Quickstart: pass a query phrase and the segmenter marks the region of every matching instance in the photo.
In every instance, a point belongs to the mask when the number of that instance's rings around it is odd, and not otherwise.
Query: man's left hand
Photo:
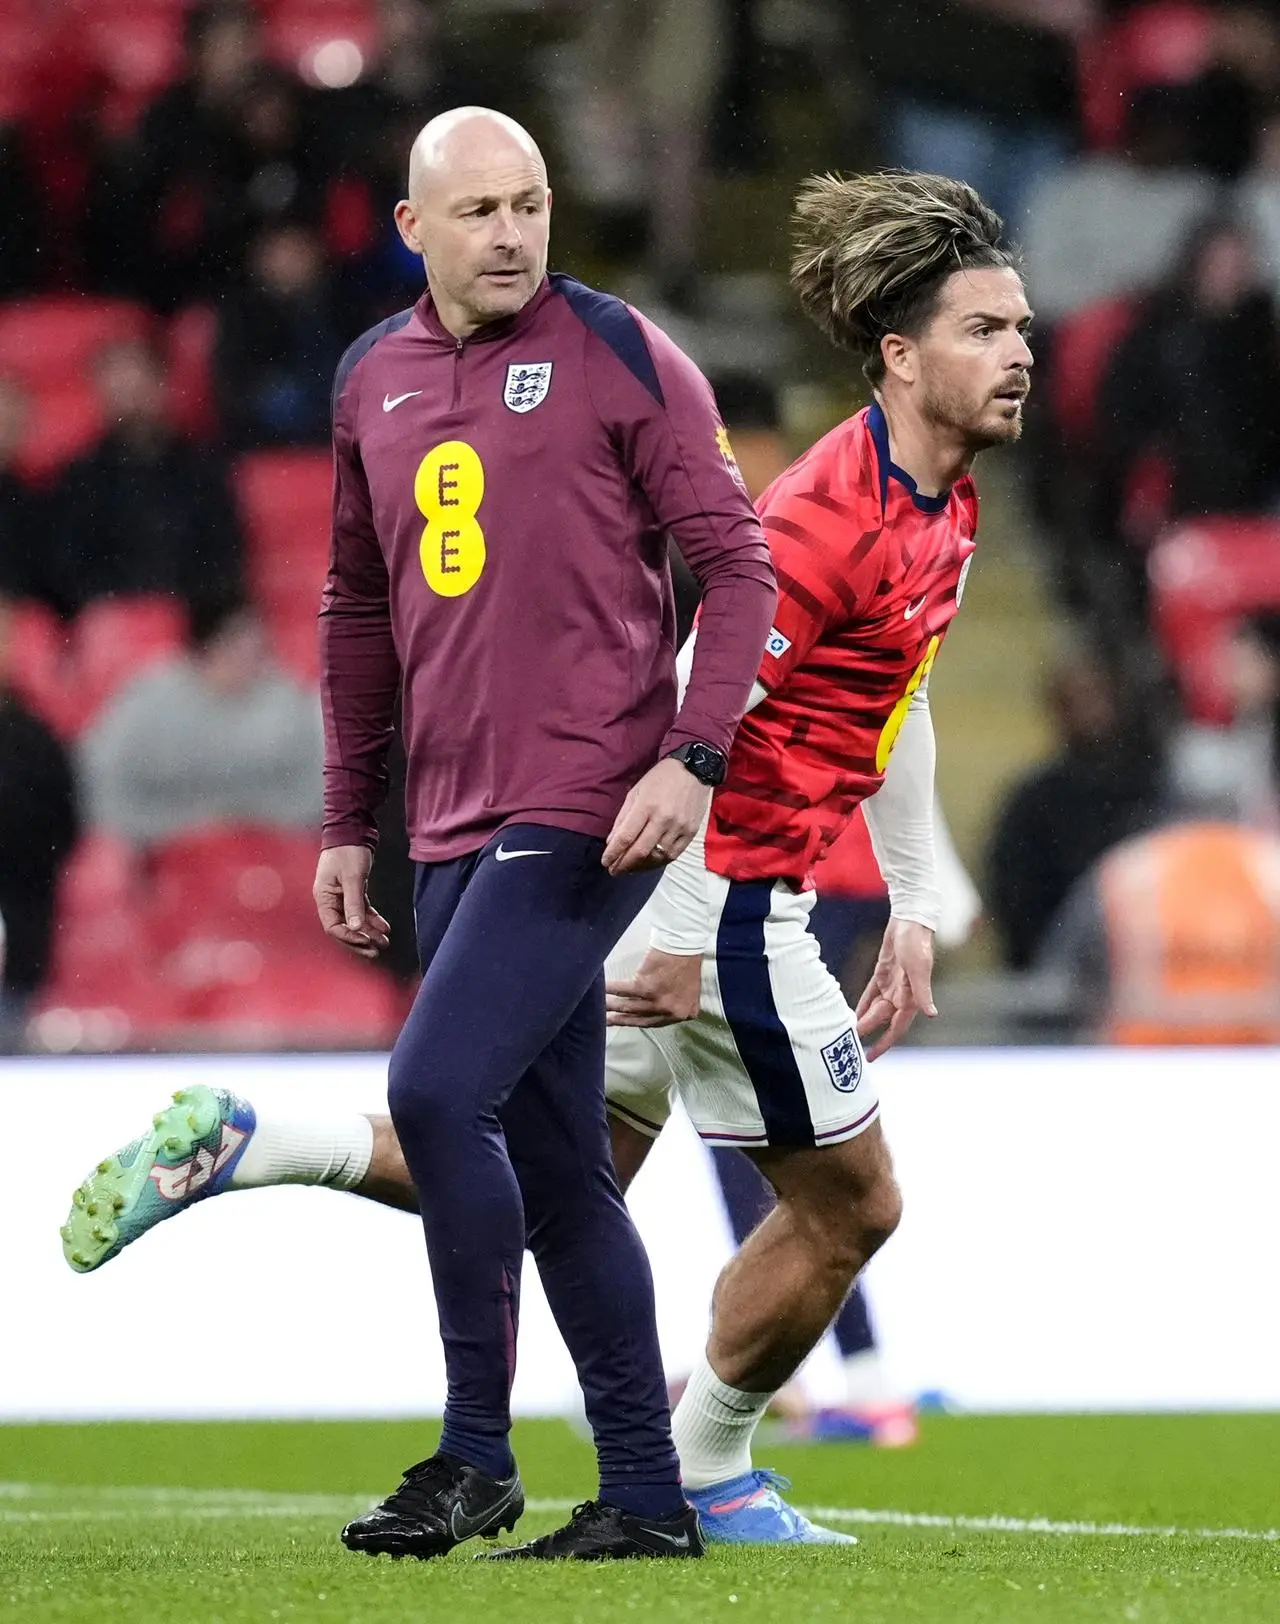
[[[934,931],[918,923],[890,918],[874,971],[857,1007],[858,1034],[862,1039],[876,1038],[867,1052],[868,1061],[877,1059],[905,1034],[919,1011],[933,1019],[937,1013],[931,990]]]
[[[613,876],[667,864],[680,855],[697,833],[707,810],[712,790],[697,779],[681,762],[666,758],[649,770],[629,792],[611,830],[602,857],[602,864]]]
[[[606,983],[607,1024],[611,1026],[655,1027],[678,1023],[697,1016],[700,1006],[702,955],[675,955],[651,948],[630,981],[610,981]]]

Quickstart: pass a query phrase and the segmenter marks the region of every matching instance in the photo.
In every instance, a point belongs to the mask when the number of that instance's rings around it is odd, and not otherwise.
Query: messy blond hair
[[[885,369],[879,341],[888,333],[918,334],[933,316],[941,289],[953,271],[975,268],[1018,268],[1017,254],[1002,243],[1003,221],[969,185],[940,176],[900,169],[852,176],[829,174],[811,177],[799,190],[793,212],[794,250],[789,278],[805,312],[834,343],[859,355],[866,378],[878,384]]]

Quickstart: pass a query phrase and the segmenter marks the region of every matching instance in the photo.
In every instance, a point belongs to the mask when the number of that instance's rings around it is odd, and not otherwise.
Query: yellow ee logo
[[[721,455],[727,470],[739,485],[746,486],[733,450],[727,429],[722,424],[717,426],[715,438],[717,447]]]
[[[415,505],[427,520],[419,545],[420,564],[428,586],[441,597],[458,597],[473,589],[483,572],[487,554],[484,533],[476,517],[486,487],[481,458],[470,444],[456,439],[436,445],[420,462],[414,480]]]
[[[902,728],[912,699],[931,671],[941,640],[938,635],[933,635],[928,643],[925,655],[914,670],[903,695],[893,709],[880,735],[876,753],[876,771],[883,773]]]

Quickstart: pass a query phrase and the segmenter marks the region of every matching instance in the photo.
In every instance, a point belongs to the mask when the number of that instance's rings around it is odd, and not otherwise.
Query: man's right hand
[[[373,857],[371,849],[362,845],[346,845],[325,849],[320,854],[313,891],[319,919],[326,933],[364,958],[373,959],[389,945],[389,923],[368,903],[367,884]]]

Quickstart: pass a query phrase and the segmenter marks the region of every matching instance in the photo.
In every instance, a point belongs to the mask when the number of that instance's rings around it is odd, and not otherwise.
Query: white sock
[[[880,1355],[873,1347],[843,1358],[842,1364],[846,1387],[846,1403],[853,1408],[873,1407],[887,1402],[891,1396],[887,1384]]]
[[[673,1437],[681,1465],[683,1484],[698,1490],[751,1472],[751,1441],[758,1422],[771,1401],[773,1393],[748,1393],[724,1384],[715,1375],[704,1355],[691,1375],[672,1418]]]
[[[229,1188],[237,1189],[289,1184],[320,1185],[348,1191],[360,1183],[368,1172],[373,1152],[373,1126],[368,1118],[355,1114],[326,1120],[321,1118],[275,1118],[258,1114],[257,1125],[229,1182]]]

